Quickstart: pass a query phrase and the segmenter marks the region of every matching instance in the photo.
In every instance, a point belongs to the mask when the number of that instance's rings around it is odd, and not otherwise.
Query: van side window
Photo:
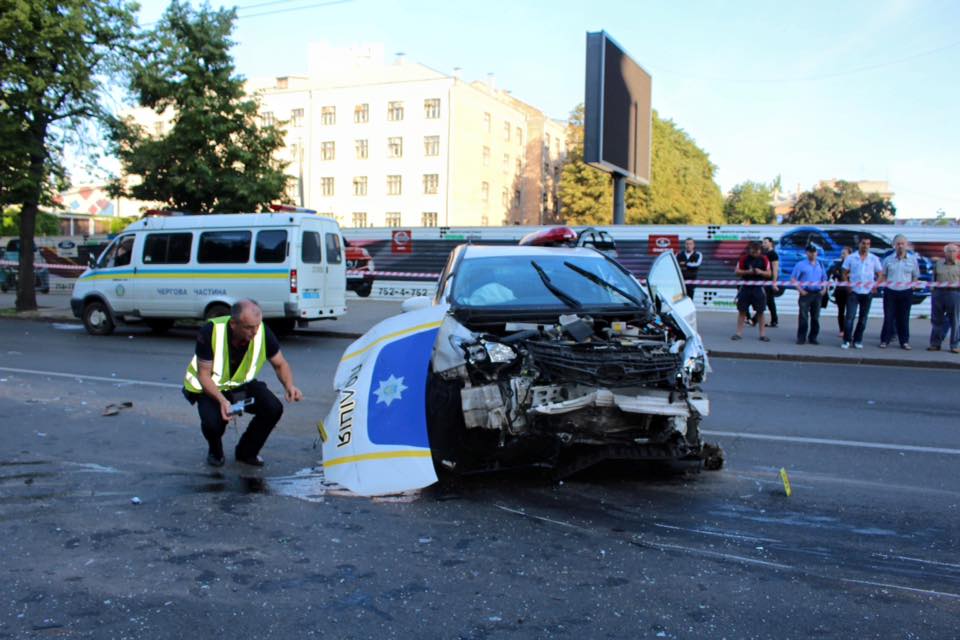
[[[321,238],[319,232],[309,231],[304,231],[302,237],[301,261],[306,264],[318,264],[322,262]]]
[[[131,261],[134,241],[135,236],[131,235],[127,235],[120,238],[108,257],[106,267],[120,267],[129,265]]]
[[[327,233],[326,236],[326,247],[328,264],[340,264],[342,260],[341,242],[339,234]]]
[[[257,236],[255,252],[255,262],[260,263],[282,263],[286,261],[287,247],[287,234],[286,230],[263,230],[258,232]]]
[[[151,233],[146,236],[142,258],[143,264],[185,264],[189,262],[192,242],[192,233]]]
[[[197,260],[200,263],[247,263],[249,259],[252,233],[250,231],[233,230],[229,231],[201,232]]]

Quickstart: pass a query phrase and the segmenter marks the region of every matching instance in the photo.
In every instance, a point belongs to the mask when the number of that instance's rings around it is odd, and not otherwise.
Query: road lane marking
[[[89,375],[58,372],[16,368],[4,367],[0,367],[0,371],[25,374],[50,376],[77,379],[81,379],[114,383],[136,384],[138,385],[177,389],[182,388],[183,384],[177,384],[113,377],[95,376]]]
[[[918,453],[928,453],[952,455],[960,455],[960,449],[920,446],[833,439],[792,436],[786,436],[752,433],[704,430],[700,431],[703,435],[759,440],[803,444],[813,444],[887,450],[894,451],[906,451]]]
[[[659,523],[654,523],[656,527],[672,530],[685,531],[704,535],[743,540],[755,542],[771,542],[775,543],[781,540],[738,534],[710,531],[701,529],[681,527]]]
[[[917,558],[895,555],[892,556],[880,553],[874,553],[873,556],[888,560],[891,559],[896,559],[919,563],[945,567],[956,569],[960,569],[960,564],[947,563]]]
[[[891,589],[901,590],[916,593],[944,597],[960,599],[960,594],[923,589],[916,588],[899,585],[855,579],[841,578],[841,581],[845,582]]]

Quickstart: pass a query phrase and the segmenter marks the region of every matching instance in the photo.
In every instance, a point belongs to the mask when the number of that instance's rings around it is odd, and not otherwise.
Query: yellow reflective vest
[[[228,331],[229,315],[210,320],[213,325],[212,340],[213,361],[212,372],[212,380],[221,391],[232,389],[251,381],[257,376],[266,359],[265,329],[262,322],[254,337],[249,343],[245,355],[237,368],[231,372],[229,357]],[[189,391],[195,393],[203,393],[198,377],[198,360],[195,354],[187,369],[183,385]]]

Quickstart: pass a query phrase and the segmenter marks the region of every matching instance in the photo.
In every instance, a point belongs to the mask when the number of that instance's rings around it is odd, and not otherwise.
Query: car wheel
[[[281,318],[277,319],[268,320],[267,323],[273,333],[278,336],[286,336],[292,334],[296,327],[296,319],[292,318]]]
[[[115,325],[110,313],[109,309],[103,301],[95,300],[86,304],[83,309],[82,318],[84,326],[88,333],[92,335],[103,336],[109,335],[114,331]]]
[[[357,295],[361,297],[367,297],[371,294],[372,290],[372,282],[364,282],[360,287],[356,289]]]
[[[146,319],[145,323],[154,333],[161,334],[166,333],[174,325],[174,320],[168,319],[153,318],[151,319]]]
[[[208,306],[204,314],[204,321],[209,321],[216,318],[230,315],[230,307],[222,303],[215,303]]]

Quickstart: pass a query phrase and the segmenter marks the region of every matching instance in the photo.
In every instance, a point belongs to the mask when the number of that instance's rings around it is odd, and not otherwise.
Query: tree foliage
[[[110,191],[142,200],[162,202],[173,209],[200,213],[258,211],[270,203],[284,198],[288,179],[284,172],[285,165],[273,156],[283,145],[283,131],[275,126],[258,127],[257,116],[258,102],[245,94],[244,79],[236,73],[230,49],[236,10],[212,10],[207,4],[195,11],[187,4],[174,0],[154,30],[145,35],[144,53],[133,60],[130,89],[140,105],[159,113],[172,114],[172,127],[164,136],[147,131],[130,117],[114,122],[114,144],[126,174],[140,177],[140,182],[131,186],[117,179]]]
[[[721,191],[714,180],[715,168],[710,162],[708,155],[694,143],[690,136],[671,121],[662,119],[653,112],[653,129],[651,183],[649,187],[627,186],[625,196],[627,210],[626,221],[631,224],[708,224],[723,222]],[[570,224],[610,224],[612,220],[612,179],[609,174],[588,165],[583,161],[583,121],[584,109],[581,103],[571,113],[567,128],[568,160],[561,175],[560,194],[563,218]]]
[[[84,123],[105,117],[105,111],[100,101],[105,82],[118,60],[126,55],[134,25],[135,5],[121,0],[0,0],[0,163],[0,204],[21,204],[20,239],[23,247],[33,244],[39,205],[52,201],[52,193],[64,175],[61,158],[64,146],[76,137],[73,132],[83,130]],[[19,311],[36,309],[32,252],[21,252],[16,307]]]
[[[789,222],[793,224],[893,224],[897,208],[892,203],[875,194],[865,195],[856,183],[837,181],[834,185],[822,184],[814,189],[800,194],[789,217]]]
[[[768,224],[773,222],[772,190],[770,186],[763,183],[751,181],[745,181],[733,187],[724,202],[724,214],[727,222],[734,224]]]
[[[21,223],[21,212],[19,207],[11,207],[4,210],[0,214],[0,236],[20,236]],[[40,236],[59,235],[61,230],[59,218],[57,216],[43,212],[38,212],[36,220],[35,231],[35,236]]]

